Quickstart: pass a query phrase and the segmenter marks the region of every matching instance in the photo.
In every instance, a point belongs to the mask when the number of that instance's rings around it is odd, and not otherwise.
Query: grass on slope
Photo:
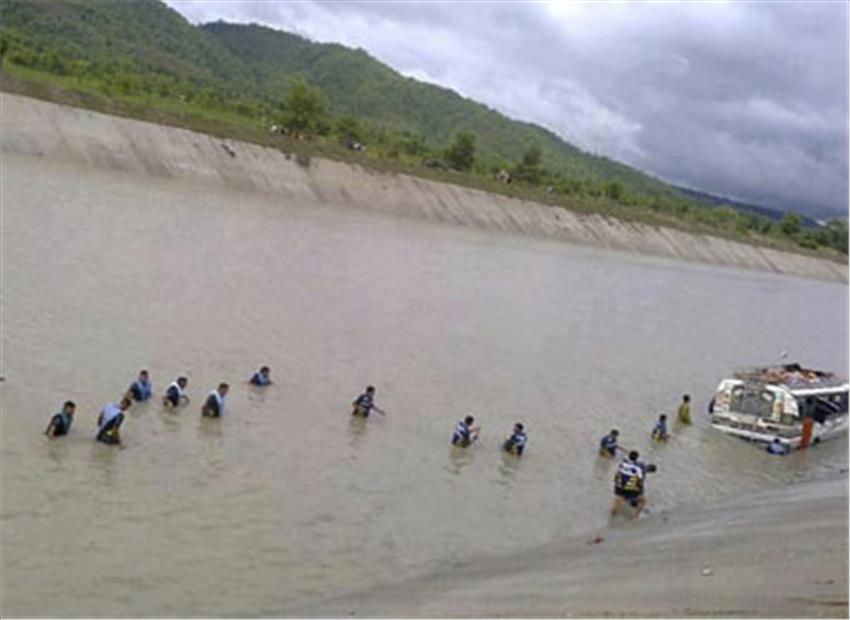
[[[72,76],[61,76],[29,68],[4,63],[0,78],[0,90],[17,94],[119,116],[183,128],[219,137],[244,141],[279,149],[297,156],[307,165],[311,157],[319,157],[356,164],[376,172],[405,174],[565,208],[578,213],[604,215],[622,220],[672,228],[692,233],[712,235],[753,245],[846,262],[846,257],[832,249],[807,250],[790,240],[734,230],[720,230],[709,224],[657,212],[644,207],[623,205],[604,197],[550,196],[538,188],[516,185],[507,185],[481,175],[429,168],[414,159],[389,159],[378,157],[368,152],[354,152],[331,140],[297,141],[281,135],[271,134],[254,120],[233,112],[204,107],[151,93],[143,95],[114,93],[107,95],[94,85],[90,85]]]

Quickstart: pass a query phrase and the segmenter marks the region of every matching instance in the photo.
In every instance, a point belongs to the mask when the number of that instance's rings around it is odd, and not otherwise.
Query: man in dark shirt
[[[149,399],[152,394],[152,385],[147,370],[141,370],[137,379],[129,386],[128,393],[136,402],[141,402]]]
[[[67,435],[70,429],[72,423],[75,410],[75,403],[71,401],[66,401],[61,411],[52,417],[46,430],[45,434],[50,437],[57,437]]]
[[[612,429],[609,434],[605,436],[600,440],[599,447],[599,455],[615,458],[617,450],[621,449],[618,444],[619,431],[616,429]]]
[[[249,382],[252,385],[260,387],[268,386],[272,384],[272,381],[270,377],[270,368],[267,366],[263,366],[258,371],[254,373]]]
[[[521,456],[523,453],[528,440],[527,434],[524,429],[524,425],[518,422],[514,426],[513,431],[509,438],[504,442],[503,447],[504,451],[517,456]]]
[[[202,415],[205,417],[221,417],[224,412],[224,399],[229,390],[229,385],[226,383],[220,383],[217,389],[212,391],[209,395],[202,409]]]
[[[352,415],[366,417],[368,417],[372,410],[374,410],[383,415],[386,413],[374,404],[374,400],[375,390],[374,386],[368,386],[363,394],[362,394],[352,403],[353,407]]]
[[[163,398],[163,404],[167,407],[171,407],[175,408],[189,402],[189,398],[183,393],[188,384],[187,377],[181,376],[167,388],[166,392]]]

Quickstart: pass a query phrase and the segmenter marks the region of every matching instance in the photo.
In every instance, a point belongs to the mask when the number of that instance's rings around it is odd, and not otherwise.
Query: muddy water
[[[654,512],[714,501],[835,471],[847,463],[846,437],[781,460],[709,430],[704,408],[718,380],[735,365],[776,361],[782,349],[795,359],[847,373],[848,287],[747,271],[697,266],[304,205],[285,204],[275,199],[5,156],[2,168],[3,313],[2,456],[2,613],[15,616],[172,616],[267,615],[293,604],[374,585],[495,553],[509,553],[605,525],[613,465],[594,458],[597,438],[616,425],[625,443],[646,453],[660,468],[648,485]],[[92,438],[97,410],[120,395],[142,366],[151,370],[157,394],[179,373],[188,375],[192,404],[175,416],[153,401],[133,408],[124,426],[124,449],[96,445]],[[652,446],[647,437],[658,412],[673,413],[683,391],[693,395],[695,424],[665,446]],[[455,421],[471,411],[483,426],[480,444],[459,455],[447,445]],[[41,435],[50,415],[69,397],[80,407],[70,437],[50,442]],[[223,420],[201,420],[198,409],[205,394],[222,379],[234,385]],[[388,416],[352,422],[348,404],[368,382]],[[520,462],[501,456],[498,445],[517,419],[529,428],[529,450]],[[269,364],[277,384],[262,392],[244,384],[260,364]]]

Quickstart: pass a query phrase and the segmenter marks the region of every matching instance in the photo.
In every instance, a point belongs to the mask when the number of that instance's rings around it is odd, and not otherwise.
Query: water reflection
[[[222,421],[221,418],[215,418],[204,416],[199,416],[199,420],[197,436],[202,439],[213,440],[217,440],[211,445],[217,445],[223,443],[224,434]]]
[[[521,457],[507,453],[503,450],[501,453],[501,460],[498,468],[501,475],[499,483],[508,486],[513,486],[518,472]]]
[[[463,448],[452,445],[449,449],[450,462],[445,468],[450,474],[459,475],[463,469],[472,463],[475,450],[474,447]]]
[[[181,427],[180,419],[179,411],[181,410],[162,406],[159,411],[159,417],[163,424],[163,426],[169,433],[173,434],[178,433]]]
[[[249,383],[247,393],[248,400],[252,403],[255,403],[261,405],[266,402],[268,390],[270,388],[263,386],[256,386]]]
[[[351,415],[348,430],[349,446],[353,449],[359,448],[363,443],[366,437],[368,430],[368,419],[364,417]]]

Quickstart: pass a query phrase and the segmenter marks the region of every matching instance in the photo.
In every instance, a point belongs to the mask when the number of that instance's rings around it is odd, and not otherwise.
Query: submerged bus
[[[835,373],[801,367],[797,364],[737,369],[732,378],[721,380],[711,404],[712,428],[747,440],[768,443],[777,439],[791,449],[800,448],[837,436],[848,431],[848,382],[837,377]]]

